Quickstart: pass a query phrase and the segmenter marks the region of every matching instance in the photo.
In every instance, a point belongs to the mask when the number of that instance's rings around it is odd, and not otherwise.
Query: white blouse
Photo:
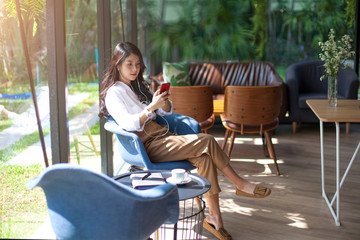
[[[146,122],[140,127],[140,118],[143,113],[143,111],[147,105],[141,102],[131,88],[121,81],[117,81],[115,84],[108,89],[105,99],[105,104],[108,112],[115,120],[120,127],[128,131],[143,131]],[[156,110],[156,113],[162,116],[169,115],[171,114],[173,109],[173,105],[170,100],[171,107],[170,111],[167,112],[160,108],[161,109]],[[154,114],[151,120],[156,120],[156,115]]]

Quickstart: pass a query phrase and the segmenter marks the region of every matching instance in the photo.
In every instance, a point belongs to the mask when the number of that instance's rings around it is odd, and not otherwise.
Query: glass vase
[[[337,77],[333,77],[329,76],[328,79],[328,106],[335,107],[337,106]]]

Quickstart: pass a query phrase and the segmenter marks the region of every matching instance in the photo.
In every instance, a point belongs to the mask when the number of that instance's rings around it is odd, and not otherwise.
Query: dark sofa
[[[307,99],[327,99],[327,79],[320,81],[320,77],[324,74],[324,68],[323,66],[324,62],[315,60],[316,61],[308,61],[296,63],[289,66],[286,72],[286,84],[288,88],[288,92],[289,114],[288,121],[293,123],[293,132],[296,133],[296,125],[301,122],[308,123],[319,123],[318,119],[309,107],[306,102]],[[358,99],[358,93],[359,81],[356,72],[350,68],[345,69],[341,68],[338,77],[338,99]]]

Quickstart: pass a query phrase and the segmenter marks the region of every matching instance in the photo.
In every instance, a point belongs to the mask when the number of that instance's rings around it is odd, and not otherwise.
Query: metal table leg
[[[340,124],[336,123],[336,192],[333,197],[332,202],[336,199],[337,200],[336,213],[335,212],[326,194],[325,188],[325,184],[324,163],[324,156],[323,135],[323,123],[324,122],[320,121],[320,138],[321,158],[321,164],[322,184],[322,195],[326,202],[330,211],[332,214],[336,224],[336,226],[340,226],[339,215],[339,204],[340,194],[339,189],[340,191],[339,182],[339,125]]]
[[[322,195],[326,202],[332,214],[335,221],[336,226],[341,226],[340,219],[340,190],[349,171],[352,165],[359,150],[360,146],[360,141],[354,153],[340,182],[340,129],[339,122],[335,122],[336,128],[336,191],[330,203],[329,199],[326,194],[325,188],[325,184],[324,161],[324,157],[323,134],[323,123],[324,122],[320,121],[320,139],[321,161],[321,175],[322,183]],[[336,199],[336,214],[333,206],[334,202]]]

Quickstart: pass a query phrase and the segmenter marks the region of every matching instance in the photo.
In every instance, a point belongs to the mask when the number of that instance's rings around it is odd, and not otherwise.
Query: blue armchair
[[[170,170],[176,168],[182,168],[187,170],[191,170],[195,168],[189,161],[183,159],[179,159],[179,161],[175,161],[158,163],[152,163],[149,158],[143,145],[140,139],[136,134],[132,132],[126,131],[119,127],[116,122],[112,117],[109,117],[106,122],[104,126],[106,130],[115,134],[119,143],[119,153],[121,158],[126,162],[132,165],[145,168],[149,170]],[[190,134],[195,133],[201,133],[201,130],[199,124],[195,119],[176,113],[171,113],[173,114],[164,117],[169,125],[169,129],[171,132],[175,132],[180,135]],[[160,124],[166,124],[165,120],[161,117],[157,117],[157,122]]]
[[[59,239],[133,239],[143,240],[147,238],[164,223],[169,224],[176,224],[179,214],[179,199],[177,187],[171,184],[166,184],[158,186],[148,190],[136,190],[121,184],[110,178],[104,175],[98,174],[86,169],[67,164],[57,164],[47,168],[40,176],[29,180],[26,187],[33,188],[37,186],[43,188],[46,196],[48,207],[48,211],[52,226],[56,236]]]

